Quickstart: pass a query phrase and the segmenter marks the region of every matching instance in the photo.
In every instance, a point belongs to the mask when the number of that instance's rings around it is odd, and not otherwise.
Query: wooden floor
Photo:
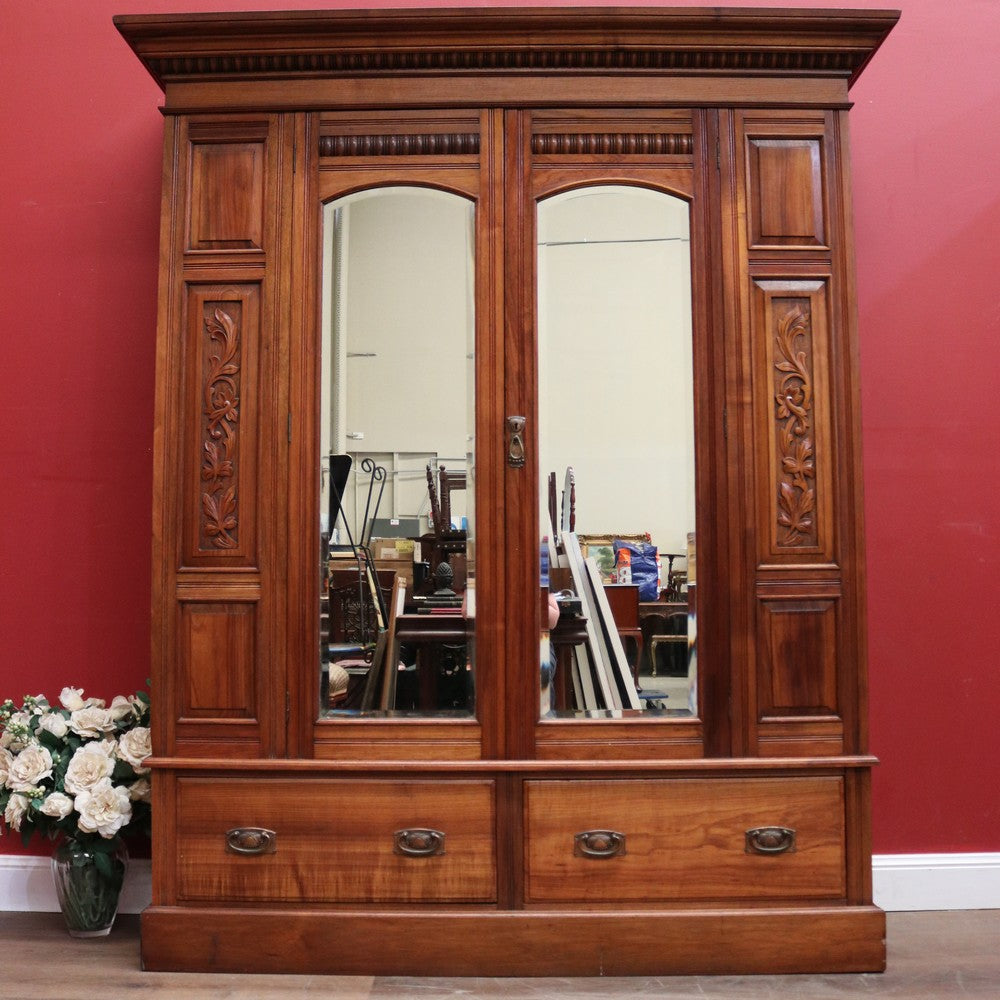
[[[888,971],[881,975],[718,977],[646,977],[607,979],[418,979],[322,976],[252,976],[144,973],[138,967],[138,916],[121,916],[108,939],[76,940],[67,936],[58,914],[0,912],[0,999],[5,1000],[115,1000],[132,997],[232,1000],[284,1000],[303,997],[323,997],[332,1000],[530,1000],[766,1000],[819,1000],[887,997],[896,1000],[998,1000],[1000,996],[1000,910],[888,914]]]

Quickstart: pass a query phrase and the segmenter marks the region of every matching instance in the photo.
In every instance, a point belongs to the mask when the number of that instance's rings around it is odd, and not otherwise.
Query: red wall
[[[1000,750],[996,738],[1000,706],[998,571],[1000,567],[1000,391],[998,261],[1000,206],[994,173],[1000,160],[1000,79],[994,57],[1000,37],[1000,5],[993,0],[902,0],[903,19],[855,87],[852,133],[861,335],[869,584],[872,747],[882,760],[874,785],[875,852],[1000,851]],[[0,61],[0,133],[3,137],[0,250],[0,699],[44,691],[52,698],[67,683],[107,698],[143,686],[148,670],[151,432],[161,134],[160,93],[111,25],[112,13],[320,6],[319,0],[185,0],[34,0],[3,5],[3,55]],[[742,6],[800,6],[802,0],[769,0]],[[17,837],[6,836],[0,851],[18,852]],[[842,2],[827,6],[884,6],[878,3]]]

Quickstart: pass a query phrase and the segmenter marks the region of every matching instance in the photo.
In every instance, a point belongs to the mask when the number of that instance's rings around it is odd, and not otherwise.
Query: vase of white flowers
[[[38,833],[56,842],[52,863],[58,898],[71,936],[97,936],[109,933],[115,917],[128,859],[124,836],[149,832],[150,770],[144,765],[151,752],[148,722],[149,700],[143,691],[132,697],[116,696],[108,707],[101,699],[83,698],[83,690],[67,687],[59,694],[60,707],[52,707],[43,695],[25,697],[20,708],[9,700],[0,705],[0,803],[4,823],[27,843]]]
[[[117,914],[121,892],[128,865],[128,852],[124,842],[119,836],[108,840],[83,840],[72,838],[63,841],[55,848],[52,858],[52,868],[58,900],[70,935],[77,937],[95,937],[108,935]]]

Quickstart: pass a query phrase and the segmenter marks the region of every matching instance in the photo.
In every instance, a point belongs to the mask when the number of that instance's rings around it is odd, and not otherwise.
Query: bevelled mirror
[[[689,202],[666,192],[620,185],[601,185],[571,190],[539,201],[537,215],[538,400],[542,585],[549,589],[549,620],[543,623],[540,713],[542,717],[621,718],[636,715],[689,718],[697,713],[694,553],[695,547],[695,463]]]
[[[428,188],[395,186],[363,190],[329,202],[323,212],[323,286],[320,437],[320,714],[326,717],[471,716],[475,705],[474,204],[466,198]]]

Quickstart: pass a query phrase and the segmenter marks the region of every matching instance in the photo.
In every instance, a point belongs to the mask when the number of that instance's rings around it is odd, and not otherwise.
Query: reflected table
[[[458,613],[405,613],[397,616],[395,638],[399,647],[407,646],[415,649],[418,691],[417,703],[420,710],[430,712],[446,707],[440,704],[439,686],[441,670],[448,653],[450,658],[461,657],[460,669],[468,672],[475,631],[475,620]],[[468,683],[471,689],[471,675]]]

